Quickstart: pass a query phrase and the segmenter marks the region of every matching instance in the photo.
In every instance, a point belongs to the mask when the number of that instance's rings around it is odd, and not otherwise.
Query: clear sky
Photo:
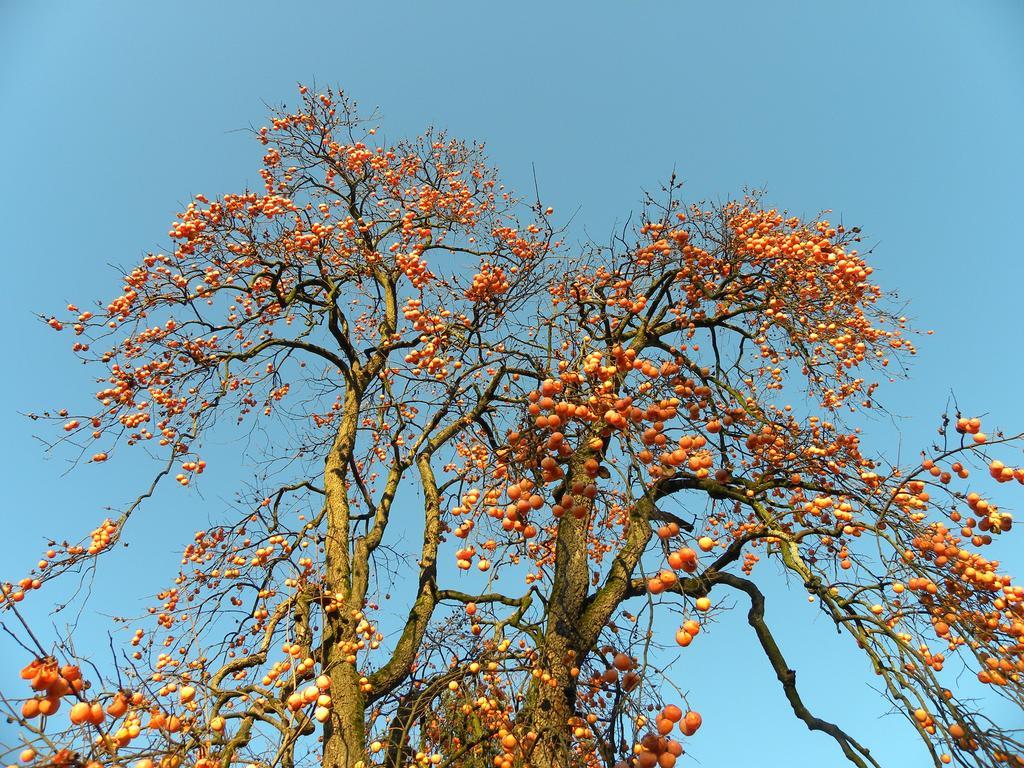
[[[294,102],[296,82],[341,86],[368,109],[378,106],[387,137],[411,136],[430,124],[488,143],[488,154],[514,188],[530,191],[534,166],[542,198],[600,241],[637,208],[642,188],[654,188],[675,168],[692,198],[720,198],[762,185],[771,203],[802,215],[832,208],[835,219],[864,228],[879,282],[904,298],[917,328],[932,329],[909,379],[880,393],[898,419],[872,422],[870,444],[892,455],[926,448],[951,394],[970,413],[1013,431],[1023,431],[1021,184],[1024,175],[1024,4],[1018,0],[807,2],[539,2],[481,3],[63,2],[0,0],[0,216],[6,296],[3,306],[9,364],[0,382],[7,540],[0,579],[18,578],[36,561],[48,535],[79,537],[140,488],[145,463],[136,459],[68,470],[67,455],[45,456],[34,425],[19,413],[85,401],[93,386],[59,338],[32,316],[113,294],[119,283],[110,264],[131,264],[142,252],[162,248],[175,211],[195,193],[214,195],[258,184],[259,145],[240,129],[263,124],[266,103]],[[739,611],[680,656],[671,674],[706,717],[689,753],[701,767],[841,764],[835,744],[794,720]],[[907,725],[870,691],[868,666],[816,617],[801,591],[774,589],[767,610],[810,707],[873,748],[883,766],[925,766],[925,755]],[[179,548],[229,499],[238,467],[212,467],[202,496],[169,489],[151,503],[128,536],[134,544],[104,565],[75,641],[84,648],[102,650],[111,613],[139,611],[140,600],[176,572]],[[1024,548],[1019,535],[1000,551],[1010,571],[1024,577]],[[46,594],[27,600],[27,611],[46,624]],[[0,657],[21,658],[2,636]],[[1024,507],[1019,493],[1003,495],[1008,506]],[[11,686],[10,663],[0,681]]]

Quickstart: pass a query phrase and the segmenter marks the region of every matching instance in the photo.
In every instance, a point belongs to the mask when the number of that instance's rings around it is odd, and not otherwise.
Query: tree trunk
[[[588,519],[563,518],[560,522],[556,545],[556,561],[543,648],[544,669],[550,676],[550,682],[534,678],[528,699],[529,719],[540,735],[530,763],[533,768],[566,768],[573,764],[572,728],[585,725],[577,720],[576,678],[572,674],[573,667],[581,667],[598,640],[602,630],[626,593],[635,567],[653,534],[648,519],[655,502],[649,498],[638,501],[631,509],[625,544],[613,563],[602,587],[590,596],[590,575],[587,548]],[[570,468],[570,482],[585,478],[580,466],[590,456],[583,453]]]
[[[325,597],[335,600],[325,612],[324,641],[324,670],[330,679],[331,715],[325,724],[323,762],[324,768],[364,768],[366,752],[365,735],[365,699],[360,687],[358,667],[348,658],[355,653],[356,628],[362,607],[362,595],[353,594],[350,530],[350,512],[347,483],[348,467],[354,448],[358,422],[359,400],[355,387],[348,387],[338,432],[326,461],[324,478],[326,513],[325,572]]]
[[[366,754],[365,733],[365,702],[359,687],[359,673],[355,666],[342,660],[330,672],[331,683],[332,709],[331,716],[325,724],[323,767],[328,768],[363,768]]]
[[[590,647],[581,645],[581,624],[590,578],[587,546],[588,516],[581,519],[566,515],[560,520],[556,543],[555,571],[548,603],[548,613],[541,658],[544,672],[548,672],[549,680],[535,677],[528,698],[529,720],[539,735],[529,762],[533,768],[568,768],[572,763],[572,721],[576,713],[576,680],[570,671],[581,664]],[[582,466],[591,453],[583,451],[577,454],[570,465],[566,487],[578,480],[590,481]]]
[[[570,672],[574,664],[567,637],[548,635],[545,651],[548,659],[544,670],[551,676],[548,681],[535,678],[527,699],[530,726],[538,733],[538,739],[532,751],[529,762],[532,768],[567,768],[572,765],[572,729],[570,724],[576,713],[576,681]]]

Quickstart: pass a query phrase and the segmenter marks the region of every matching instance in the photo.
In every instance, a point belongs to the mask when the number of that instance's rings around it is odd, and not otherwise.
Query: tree
[[[894,708],[905,715],[937,765],[1024,765],[1024,745],[1010,724],[992,722],[979,702],[950,686],[965,667],[992,693],[1024,707],[1024,592],[983,555],[985,545],[1011,528],[1011,517],[962,481],[978,466],[996,482],[1024,481],[1024,470],[1001,462],[1021,435],[984,434],[980,420],[957,413],[943,421],[936,444],[904,468],[862,450],[857,416],[878,407],[876,388],[915,348],[856,247],[859,230],[785,215],[753,195],[719,205],[681,204],[676,179],[645,203],[638,227],[607,247],[566,245],[548,207],[519,200],[503,187],[477,147],[436,132],[388,147],[341,94],[303,89],[298,111],[279,110],[256,136],[265,147],[262,190],[193,200],[170,228],[173,251],[146,255],[110,303],[42,318],[73,339],[73,351],[102,374],[94,413],[48,412],[88,463],[109,461],[132,445],[164,455],[152,483],[119,517],[104,520],[81,544],[54,543],[31,575],[3,589],[5,625],[26,647],[25,688],[4,698],[26,741],[14,748],[27,765],[253,766],[631,766],[672,768],[702,719],[687,702],[667,696],[651,650],[667,640],[688,647],[734,592],[796,718],[831,737],[851,764],[877,766],[866,745],[805,707],[790,663],[766,624],[760,560],[777,563],[868,658]],[[181,571],[136,629],[116,678],[84,672],[67,639],[41,639],[22,618],[18,604],[53,579],[81,571],[120,541],[162,479],[188,486],[204,471],[203,442],[216,431],[252,429],[251,457],[266,466],[258,488],[241,487],[236,511],[186,545]],[[393,588],[405,603],[399,620],[381,605]],[[675,635],[654,616],[682,615]]]

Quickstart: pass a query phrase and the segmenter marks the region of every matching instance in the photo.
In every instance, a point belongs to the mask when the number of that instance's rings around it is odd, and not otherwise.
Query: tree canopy
[[[265,146],[260,189],[193,200],[170,227],[171,247],[124,272],[117,296],[42,318],[66,337],[100,382],[93,405],[39,414],[63,430],[57,450],[80,451],[83,464],[113,461],[134,446],[161,461],[135,502],[75,543],[58,534],[34,571],[4,588],[0,618],[25,646],[24,687],[3,697],[25,740],[11,749],[24,765],[155,768],[442,766],[673,768],[701,727],[700,696],[669,693],[672,671],[654,663],[651,650],[669,642],[687,648],[736,597],[796,719],[832,738],[849,763],[877,767],[869,742],[814,714],[801,699],[793,667],[765,620],[764,569],[778,569],[871,662],[880,691],[906,719],[936,765],[1024,765],[1024,743],[1014,724],[993,721],[957,678],[967,669],[988,692],[1024,709],[1024,592],[984,551],[1013,521],[988,495],[997,483],[1024,482],[1024,467],[1014,466],[1020,439],[958,412],[945,417],[932,444],[904,464],[862,449],[861,415],[884,408],[877,391],[914,354],[913,333],[873,277],[858,229],[789,215],[752,193],[718,205],[685,201],[676,178],[646,198],[636,222],[608,245],[574,243],[550,207],[507,191],[478,146],[436,132],[388,145],[341,93],[302,90],[298,107],[280,110],[254,135]],[[249,430],[248,457],[266,468],[259,488],[239,487],[238,507],[186,543],[181,568],[134,629],[120,669],[84,666],[67,640],[34,633],[17,608],[56,578],[72,579],[124,538],[161,481],[192,485],[205,469],[204,443],[215,430]]]

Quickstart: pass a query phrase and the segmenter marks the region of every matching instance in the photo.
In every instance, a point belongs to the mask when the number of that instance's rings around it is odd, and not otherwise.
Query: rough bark
[[[576,710],[576,679],[571,673],[573,667],[581,663],[590,649],[581,645],[581,637],[592,635],[592,630],[581,633],[581,622],[588,592],[590,579],[587,546],[588,519],[566,516],[560,521],[556,543],[555,570],[548,602],[547,621],[541,650],[543,667],[550,677],[549,682],[535,677],[527,698],[527,717],[539,736],[531,756],[531,764],[536,768],[564,768],[571,764],[571,743],[569,726]],[[580,451],[570,464],[566,486],[570,488],[574,481],[588,479],[582,465],[589,456],[589,452]]]
[[[360,691],[358,669],[342,660],[331,671],[332,710],[330,719],[325,723],[323,765],[327,768],[362,768],[365,754],[365,701]]]
[[[325,617],[325,671],[331,682],[332,711],[324,730],[324,754],[323,763],[326,768],[360,768],[365,754],[365,701],[360,689],[358,669],[347,659],[346,644],[355,640],[356,619],[353,614],[361,609],[361,601],[352,592],[349,522],[350,514],[346,483],[349,462],[354,448],[358,419],[359,402],[356,389],[350,386],[344,402],[341,423],[334,443],[325,463],[326,518],[327,522],[325,547],[326,567],[325,590],[336,601]]]

